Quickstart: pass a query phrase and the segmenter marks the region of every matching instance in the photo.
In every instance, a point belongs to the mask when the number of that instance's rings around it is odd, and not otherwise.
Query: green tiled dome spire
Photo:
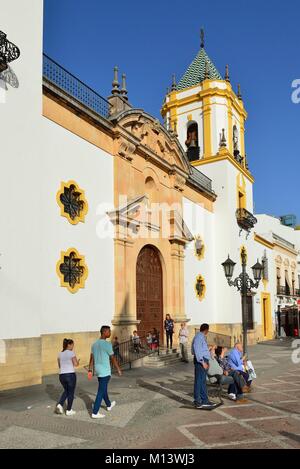
[[[208,56],[204,48],[204,34],[201,30],[201,48],[197,55],[184,74],[177,85],[177,90],[181,90],[189,87],[197,85],[205,79],[205,76],[207,73],[210,79],[216,79],[223,80],[221,75],[213,63]]]

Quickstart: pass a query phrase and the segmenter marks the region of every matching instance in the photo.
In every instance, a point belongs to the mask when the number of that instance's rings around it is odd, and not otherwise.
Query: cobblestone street
[[[254,390],[249,396],[248,403],[241,405],[225,399],[224,405],[210,412],[196,410],[192,407],[193,375],[193,364],[178,363],[169,368],[153,369],[139,368],[124,372],[121,378],[113,376],[109,389],[111,398],[117,402],[116,407],[109,413],[103,410],[107,417],[99,421],[91,420],[89,413],[96,393],[97,384],[95,378],[91,383],[87,379],[85,373],[78,373],[78,383],[74,408],[77,412],[74,417],[59,416],[54,413],[54,407],[61,390],[57,376],[46,377],[42,385],[33,387],[0,392],[0,448],[194,448],[300,448],[300,365],[294,365],[291,360],[291,343],[274,342],[270,344],[257,345],[249,348],[249,353],[257,372],[257,379],[254,383]]]

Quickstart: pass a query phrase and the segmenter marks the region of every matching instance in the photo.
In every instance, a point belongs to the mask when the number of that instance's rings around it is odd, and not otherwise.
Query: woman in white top
[[[56,407],[56,412],[62,415],[64,411],[63,407],[66,400],[67,400],[67,406],[66,415],[69,416],[76,414],[72,409],[72,407],[76,385],[76,374],[74,368],[75,367],[79,366],[80,360],[77,359],[73,350],[74,346],[74,341],[71,339],[66,339],[66,337],[63,341],[63,350],[59,353],[58,358],[58,364],[60,371],[59,379],[64,389],[64,391]]]

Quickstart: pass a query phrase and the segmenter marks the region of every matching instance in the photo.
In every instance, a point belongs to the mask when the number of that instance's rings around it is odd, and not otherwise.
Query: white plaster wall
[[[270,293],[271,301],[271,311],[272,315],[273,329],[275,329],[275,313],[277,308],[276,281],[276,273],[274,258],[272,249],[268,248],[261,244],[255,241],[254,242],[253,235],[249,243],[248,256],[249,275],[251,274],[252,279],[252,273],[251,266],[255,264],[257,261],[261,262],[265,252],[268,259],[268,274],[269,279],[267,283],[265,289],[264,283],[261,281],[256,291],[256,294],[253,299],[254,313],[254,321],[260,326],[263,322],[263,317],[261,297],[262,292],[266,293]]]
[[[212,323],[215,322],[216,316],[215,302],[216,298],[215,281],[214,237],[215,229],[215,219],[214,214],[208,211],[202,206],[184,198],[183,201],[183,213],[184,219],[188,227],[194,236],[200,235],[204,242],[205,246],[205,253],[204,257],[201,261],[195,256],[194,247],[194,242],[189,243],[186,249],[185,254],[185,303],[186,315],[190,320],[190,324],[198,325],[204,322]],[[206,293],[204,299],[201,301],[196,297],[195,288],[196,279],[199,274],[204,277],[206,285]]]
[[[177,99],[183,99],[193,95],[202,91],[202,86],[200,85],[198,86],[192,87],[191,89],[180,91],[176,94]]]
[[[42,116],[42,27],[43,21],[42,0],[23,2],[16,0],[6,1],[0,0],[1,22],[0,27],[21,50],[21,57],[11,65],[19,80],[19,88],[15,89],[9,86],[5,94],[5,103],[0,103],[1,139],[1,162],[0,183],[2,202],[0,236],[0,339],[36,337],[42,334],[69,331],[83,331],[98,330],[101,324],[110,323],[114,309],[114,255],[112,239],[100,240],[96,234],[96,226],[100,217],[96,212],[99,203],[113,203],[113,161],[110,155],[65,130]],[[60,257],[60,252],[74,246],[85,257],[89,272],[85,288],[73,294],[61,287],[56,272],[56,264]],[[73,226],[65,218],[60,216],[60,209],[56,201],[56,195],[61,182],[73,179],[86,191],[89,208],[85,223]]]
[[[41,155],[39,150],[41,142],[40,128],[41,124],[42,52],[42,1],[38,0],[23,1],[17,0],[0,0],[0,29],[7,34],[8,38],[20,48],[21,54],[19,59],[10,64],[19,81],[19,88],[13,88],[8,84],[8,90],[1,93],[6,103],[0,102],[0,136],[1,142],[0,159],[1,163],[0,184],[2,207],[0,233],[0,302],[0,339],[35,337],[40,335],[41,289],[41,245],[40,228],[41,200]]]
[[[257,229],[258,232],[268,234],[274,233],[293,244],[295,244],[296,249],[300,249],[300,231],[294,229],[281,224],[279,218],[264,214],[255,215],[258,220]]]
[[[43,137],[45,144],[43,150],[43,182],[42,195],[43,219],[42,308],[42,333],[56,333],[66,331],[83,331],[98,330],[101,325],[110,324],[114,313],[114,249],[113,238],[99,239],[96,230],[100,217],[97,213],[98,206],[104,204],[108,207],[113,208],[113,157],[102,150],[94,146],[47,119],[43,118]],[[60,252],[72,247],[76,248],[84,256],[89,272],[84,288],[73,294],[61,286],[56,270],[56,264],[60,257]],[[89,209],[84,222],[76,225],[71,225],[66,218],[60,215],[60,209],[56,201],[56,195],[62,181],[75,180],[84,192],[89,205]]]
[[[237,224],[236,218],[237,200],[237,190],[236,183],[238,171],[232,164],[227,161],[220,161],[202,166],[201,170],[212,180],[214,189],[218,197],[214,205],[215,223],[215,271],[214,275],[217,288],[216,303],[217,318],[216,322],[221,323],[241,323],[241,302],[240,295],[236,289],[229,286],[226,280],[223,269],[221,264],[227,259],[228,253],[233,261],[237,264],[234,274],[236,276],[241,272],[240,252],[241,246],[245,245],[249,251],[251,238],[246,239],[246,234],[243,230],[240,235],[240,229]],[[249,200],[251,191],[247,196],[247,200]]]
[[[226,82],[222,81],[215,81],[211,83],[210,87],[213,88],[218,88],[224,90],[228,87],[227,86]]]

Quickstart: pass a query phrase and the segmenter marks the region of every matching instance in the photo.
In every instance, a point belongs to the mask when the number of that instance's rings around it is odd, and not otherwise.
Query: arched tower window
[[[233,149],[234,157],[240,164],[241,162],[242,164],[243,158],[240,154],[239,145],[239,133],[238,129],[236,125],[234,125],[233,128]]]
[[[194,161],[199,159],[200,151],[198,133],[198,125],[195,121],[191,121],[188,123],[187,130],[187,138],[185,143],[187,147],[187,154],[189,161]]]

